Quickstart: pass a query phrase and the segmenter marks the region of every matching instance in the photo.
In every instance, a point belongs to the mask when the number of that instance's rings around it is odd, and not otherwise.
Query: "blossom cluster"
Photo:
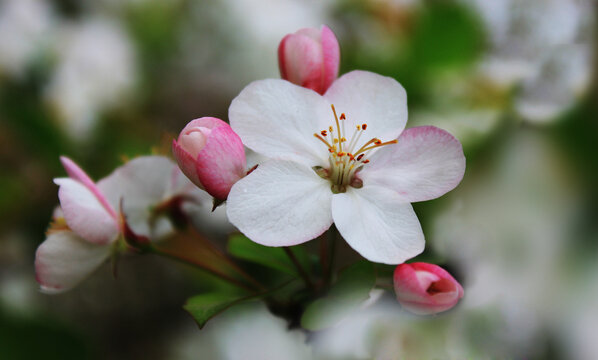
[[[398,301],[408,310],[420,314],[438,313],[453,307],[463,295],[463,288],[449,273],[436,265],[421,263],[403,264],[425,250],[424,233],[411,203],[438,198],[457,186],[465,173],[465,159],[460,142],[444,130],[431,126],[407,128],[407,92],[395,79],[365,71],[351,71],[339,77],[340,47],[337,38],[327,26],[316,29],[302,29],[283,38],[277,50],[281,79],[266,79],[249,83],[230,104],[227,122],[213,117],[201,117],[188,123],[171,145],[178,167],[165,157],[142,157],[131,161],[95,184],[70,158],[60,158],[69,177],[56,179],[60,202],[46,240],[36,252],[36,272],[43,291],[52,293],[70,289],[110,257],[132,247],[128,238],[156,241],[176,230],[159,209],[178,207],[197,198],[203,190],[214,198],[214,208],[225,203],[228,220],[254,243],[270,247],[290,247],[315,239],[330,229],[336,229],[352,249],[371,262],[397,265],[393,280]],[[248,166],[245,147],[262,157],[257,165]]]

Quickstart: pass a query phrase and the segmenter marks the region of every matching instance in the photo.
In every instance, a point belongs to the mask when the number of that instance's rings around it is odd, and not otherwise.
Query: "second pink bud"
[[[396,267],[394,274],[394,286],[397,298],[400,304],[407,310],[416,314],[423,315],[433,314],[445,311],[455,306],[464,293],[462,286],[445,270],[437,265],[420,262],[415,263],[401,264]]]
[[[340,50],[338,42],[334,34],[328,27],[323,25],[321,29],[309,28],[301,29],[294,33],[286,35],[280,43],[278,50],[278,56],[280,72],[282,78],[296,84],[313,90],[323,95],[338,75],[340,59]]]
[[[219,119],[210,117],[204,117],[190,121],[181,132],[177,140],[173,140],[173,153],[182,172],[195,184],[206,191],[216,199],[225,200],[232,186],[246,174],[246,159],[243,145],[240,138],[227,123]]]

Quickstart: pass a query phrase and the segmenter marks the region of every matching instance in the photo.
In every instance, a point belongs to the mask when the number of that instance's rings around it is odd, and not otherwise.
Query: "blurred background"
[[[305,359],[312,356],[327,359],[598,359],[598,260],[598,89],[596,85],[596,2],[587,0],[97,0],[0,0],[0,346],[2,359],[274,359]],[[426,253],[415,259],[438,263],[448,268],[465,287],[465,296],[455,309],[431,318],[412,316],[398,309],[388,292],[381,301],[346,319],[342,326],[309,336],[273,316],[259,303],[236,309],[212,321],[201,332],[181,307],[187,297],[201,291],[203,285],[188,268],[154,257],[131,256],[120,263],[118,280],[113,279],[109,264],[71,292],[54,296],[39,294],[33,267],[35,248],[40,244],[58,198],[52,178],[64,175],[57,156],[69,155],[98,180],[129,158],[148,153],[169,154],[170,141],[187,122],[202,115],[226,119],[229,102],[252,80],[279,77],[276,54],[278,43],[285,34],[326,23],[337,34],[341,47],[341,73],[356,69],[365,69],[396,78],[408,91],[410,126],[433,125],[449,130],[462,142],[467,159],[466,176],[458,188],[440,199],[415,205],[427,238]],[[206,216],[206,234],[223,237],[224,219]]]

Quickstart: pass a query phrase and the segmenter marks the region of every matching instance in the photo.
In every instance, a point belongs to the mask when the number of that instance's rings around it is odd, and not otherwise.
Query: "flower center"
[[[323,178],[328,179],[331,183],[331,189],[333,193],[341,193],[346,191],[348,185],[357,188],[361,188],[363,184],[361,180],[355,176],[369,161],[367,157],[372,150],[385,145],[396,144],[398,140],[383,142],[379,139],[374,137],[360,145],[360,139],[368,127],[366,124],[357,125],[351,137],[347,140],[345,128],[346,116],[343,112],[338,118],[334,105],[331,105],[334,116],[336,127],[332,126],[326,129],[314,134],[314,136],[327,146],[329,154],[329,168],[317,167],[313,167],[317,174]]]

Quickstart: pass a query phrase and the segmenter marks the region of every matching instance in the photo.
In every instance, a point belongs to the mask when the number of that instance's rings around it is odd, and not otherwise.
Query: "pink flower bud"
[[[289,34],[284,37],[280,43],[278,50],[279,67],[282,78],[296,84],[313,90],[321,94],[323,94],[337,77],[339,68],[340,56],[340,50],[338,42],[334,34],[327,26],[323,25],[320,30],[313,28],[307,28],[301,29],[293,34]]]
[[[179,135],[178,140],[173,140],[173,153],[183,173],[195,184],[209,193],[214,197],[221,200],[226,199],[233,184],[246,175],[246,162],[244,148],[240,138],[227,123],[219,119],[210,117],[204,117],[190,121]]]
[[[455,306],[464,293],[462,286],[445,270],[436,265],[418,262],[420,263],[401,264],[396,267],[394,274],[394,286],[397,298],[400,304],[406,309],[416,314],[423,315],[433,314],[445,311]]]

